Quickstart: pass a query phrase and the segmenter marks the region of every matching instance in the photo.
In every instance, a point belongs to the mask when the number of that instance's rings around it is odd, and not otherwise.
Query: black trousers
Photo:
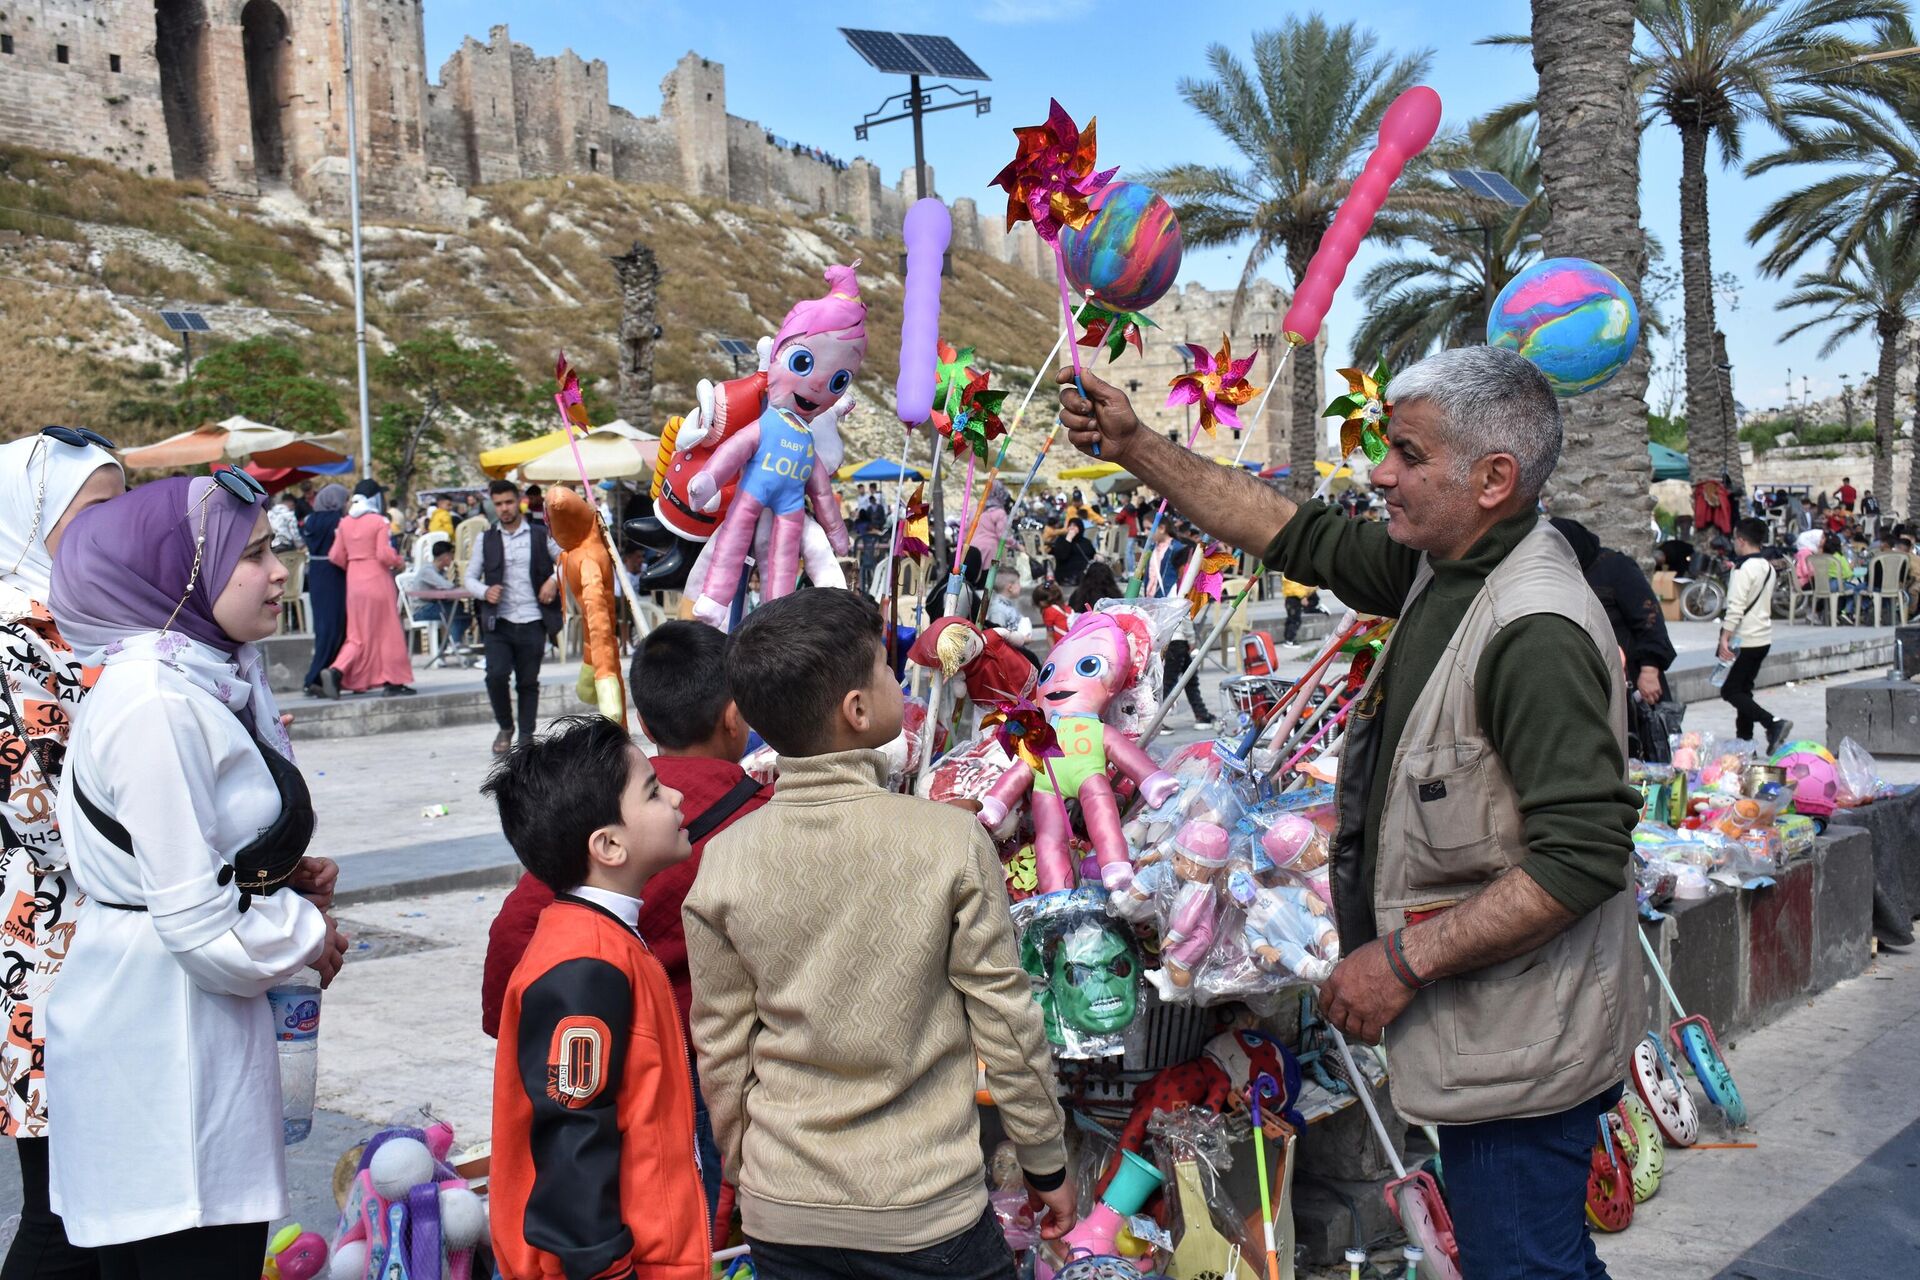
[[[1292,644],[1295,640],[1302,622],[1303,608],[1303,598],[1289,596],[1284,599],[1285,619],[1283,638],[1285,643]]]
[[[1743,647],[1736,654],[1720,692],[1720,697],[1734,708],[1736,717],[1736,736],[1742,739],[1750,738],[1756,724],[1771,729],[1776,719],[1753,699],[1754,683],[1758,670],[1770,650],[1770,645]]]
[[[971,1228],[932,1246],[905,1253],[888,1253],[848,1248],[786,1245],[748,1238],[756,1273],[763,1280],[956,1280],[1015,1280],[1015,1261],[991,1207]]]
[[[100,1250],[102,1280],[258,1280],[270,1233],[267,1222],[202,1227],[120,1245],[108,1246]]]
[[[516,684],[519,715],[519,736],[522,741],[532,738],[538,721],[539,673],[547,642],[546,629],[540,622],[516,623],[500,619],[484,636],[485,683],[496,722],[501,731],[511,733],[515,730],[513,704],[509,696],[509,680]]]
[[[1167,643],[1164,653],[1164,670],[1161,697],[1165,699],[1192,662],[1191,643],[1184,639],[1173,639]],[[1204,719],[1211,717],[1199,687],[1198,675],[1186,685],[1186,695],[1195,716]]]
[[[21,1138],[15,1141],[21,1170],[22,1198],[19,1226],[4,1263],[0,1265],[0,1280],[98,1280],[102,1273],[97,1252],[75,1246],[68,1241],[62,1221],[50,1208],[48,1139],[41,1138]]]

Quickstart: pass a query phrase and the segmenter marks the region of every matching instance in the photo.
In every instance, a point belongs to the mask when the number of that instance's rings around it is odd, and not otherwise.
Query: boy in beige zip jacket
[[[700,1073],[727,1179],[734,1183],[757,1270],[766,1280],[833,1275],[1012,1277],[1014,1264],[987,1200],[974,1095],[977,1056],[1033,1194],[1050,1210],[1042,1233],[1054,1239],[1074,1224],[1062,1123],[1041,1016],[1019,962],[999,860],[971,813],[886,791],[883,746],[901,732],[902,693],[887,665],[880,616],[870,601],[850,591],[808,588],[753,612],[729,644],[728,681],[743,716],[782,757],[773,800],[714,839],[682,911],[694,992],[692,1022]]]

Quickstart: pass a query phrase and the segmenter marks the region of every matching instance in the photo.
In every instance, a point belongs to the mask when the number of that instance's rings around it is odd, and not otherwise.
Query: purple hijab
[[[165,629],[191,637],[230,657],[241,647],[216,624],[212,609],[251,538],[261,508],[242,504],[209,478],[175,478],[149,483],[84,511],[70,523],[56,553],[48,603],[67,641],[82,657],[128,636]],[[203,528],[206,537],[199,572],[193,575],[196,544]]]

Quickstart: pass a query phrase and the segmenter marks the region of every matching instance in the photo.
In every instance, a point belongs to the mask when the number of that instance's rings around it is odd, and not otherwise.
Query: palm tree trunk
[[[1286,462],[1290,469],[1285,491],[1296,503],[1306,500],[1317,485],[1316,461],[1324,404],[1317,398],[1320,392],[1318,342],[1306,343],[1292,354],[1290,369],[1290,425],[1284,458],[1276,456],[1279,451],[1275,433],[1269,430],[1269,465]],[[1317,246],[1317,236],[1314,243],[1290,243],[1287,248],[1288,265],[1296,288],[1303,277]]]
[[[1893,453],[1898,434],[1896,398],[1900,361],[1900,344],[1906,328],[1904,318],[1897,315],[1883,315],[1876,326],[1880,345],[1878,367],[1875,379],[1873,493],[1885,512],[1893,510]],[[1916,490],[1914,475],[1909,476],[1909,499],[1903,514],[1909,514],[1916,510],[1913,500]],[[1911,468],[1912,472],[1920,475],[1920,468]]]
[[[1680,192],[1682,285],[1689,454],[1694,482],[1718,480],[1729,471],[1729,430],[1720,411],[1720,393],[1714,355],[1715,322],[1710,249],[1706,164],[1708,134],[1703,125],[1681,124],[1682,172]]]
[[[1547,256],[1582,256],[1607,267],[1639,298],[1646,261],[1646,237],[1640,223],[1638,106],[1632,84],[1633,0],[1533,0],[1533,52],[1539,81],[1541,173],[1552,207],[1543,245]],[[1563,402],[1564,448],[1550,485],[1552,511],[1585,523],[1603,542],[1644,564],[1649,558],[1650,482],[1645,395],[1650,364],[1644,338],[1629,364],[1602,388]]]

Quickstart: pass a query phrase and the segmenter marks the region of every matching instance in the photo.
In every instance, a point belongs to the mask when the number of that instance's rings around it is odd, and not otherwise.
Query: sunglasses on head
[[[50,425],[42,428],[40,434],[62,444],[78,448],[94,446],[110,451],[116,450],[117,446],[105,437],[98,433],[86,428],[75,428],[58,425]]]
[[[249,473],[233,468],[221,468],[212,471],[211,476],[216,484],[237,500],[248,506],[256,505],[267,497],[267,491],[261,481]]]

